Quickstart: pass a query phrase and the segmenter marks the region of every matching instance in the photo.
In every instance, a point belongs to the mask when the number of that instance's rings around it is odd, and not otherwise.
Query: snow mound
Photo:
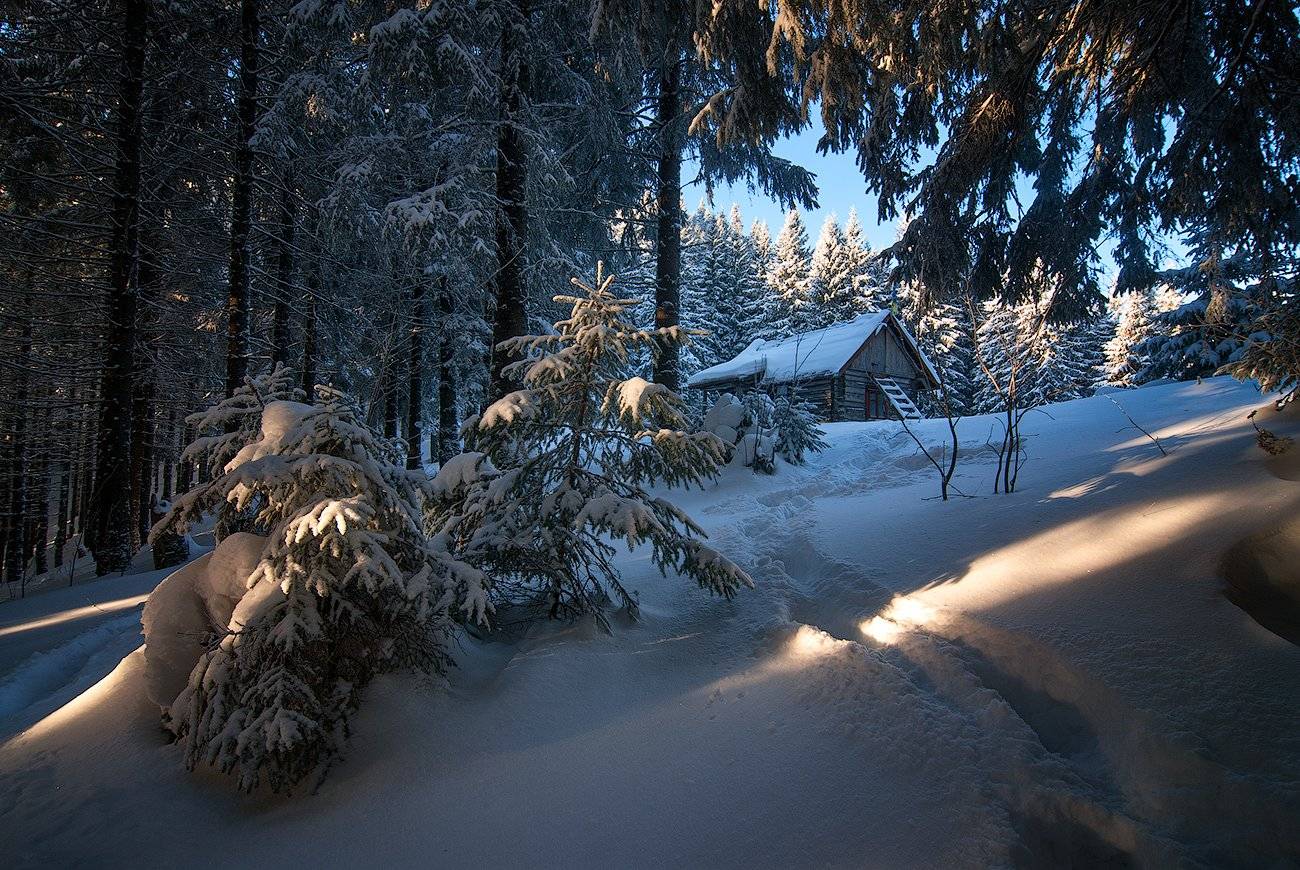
[[[1292,520],[1274,529],[1250,536],[1228,550],[1224,559],[1224,574],[1229,586],[1228,597],[1266,628],[1296,644],[1300,644],[1300,520]]]
[[[145,605],[141,621],[146,642],[144,675],[146,692],[150,700],[167,710],[186,687],[191,671],[203,652],[208,639],[243,621],[233,618],[242,615],[241,600],[254,597],[248,590],[247,582],[261,558],[267,538],[249,533],[236,533],[222,540],[213,551],[186,565],[169,576],[153,591]],[[265,597],[266,592],[259,592],[258,597]]]

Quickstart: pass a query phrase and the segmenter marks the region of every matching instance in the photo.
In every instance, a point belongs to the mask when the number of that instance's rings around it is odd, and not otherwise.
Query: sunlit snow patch
[[[905,632],[916,627],[929,623],[934,619],[935,610],[913,598],[897,595],[881,613],[861,623],[860,628],[864,635],[881,644],[893,644]]]

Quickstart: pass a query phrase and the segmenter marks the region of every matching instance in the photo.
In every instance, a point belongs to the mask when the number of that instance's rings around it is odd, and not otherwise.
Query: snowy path
[[[1300,858],[1300,650],[1261,628],[1220,594],[1219,559],[1232,544],[1297,512],[1300,484],[1271,475],[1255,454],[1244,414],[1259,398],[1244,386],[1217,381],[1150,388],[1118,398],[1174,451],[1164,459],[1100,396],[1029,418],[1031,461],[1017,495],[937,502],[924,461],[892,423],[830,426],[832,447],[809,466],[764,479],[742,471],[683,501],[728,552],[753,569],[759,587],[731,603],[707,599],[687,584],[656,578],[643,552],[624,560],[631,587],[641,589],[644,619],[607,637],[586,626],[542,627],[517,644],[467,642],[446,690],[395,678],[377,684],[359,721],[351,755],[314,798],[235,797],[219,777],[183,774],[140,691],[140,655],[129,655],[111,676],[0,747],[0,851],[21,866],[185,861],[232,867],[308,861],[321,865],[636,866],[1283,866]],[[125,640],[125,611],[46,638],[53,673],[109,635]],[[965,490],[985,492],[991,472],[987,450],[975,450],[962,471]],[[47,687],[65,678],[36,679],[41,660],[23,656],[24,684]],[[973,445],[984,442],[987,420],[962,424]]]

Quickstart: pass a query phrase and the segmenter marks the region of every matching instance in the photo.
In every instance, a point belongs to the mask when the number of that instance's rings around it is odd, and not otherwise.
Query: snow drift
[[[241,599],[249,592],[247,582],[260,560],[267,541],[266,537],[240,532],[224,538],[212,552],[202,556],[168,576],[148,598],[141,620],[145,639],[144,660],[144,680],[147,696],[163,710],[168,710],[185,688],[193,668],[206,648],[206,642],[238,628],[244,621],[237,613]]]

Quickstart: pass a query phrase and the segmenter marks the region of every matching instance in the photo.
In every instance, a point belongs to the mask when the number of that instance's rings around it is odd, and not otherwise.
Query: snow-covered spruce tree
[[[1264,392],[1275,392],[1279,394],[1276,402],[1279,407],[1293,402],[1300,387],[1300,296],[1296,292],[1296,279],[1279,283],[1275,291],[1281,300],[1252,324],[1252,333],[1239,359],[1226,368],[1228,372],[1239,379],[1256,379]]]
[[[814,314],[809,325],[819,328],[840,321],[850,319],[858,313],[854,271],[859,265],[850,249],[836,216],[831,213],[824,222],[814,249],[810,265],[810,279]]]
[[[1147,359],[1147,367],[1138,375],[1142,381],[1162,378],[1185,380],[1209,376],[1241,359],[1247,342],[1255,331],[1255,322],[1268,308],[1261,299],[1250,262],[1244,257],[1220,259],[1212,257],[1193,265],[1161,273],[1162,287],[1156,291],[1157,311],[1153,318],[1153,335],[1137,348]],[[1170,307],[1177,298],[1187,300],[1176,307]]]
[[[890,307],[891,297],[888,276],[889,270],[884,261],[874,256],[855,208],[850,208],[844,232],[844,242],[849,259],[853,283],[853,310],[851,316],[870,310],[884,309]]]
[[[900,288],[899,296],[903,306],[903,317],[918,343],[939,372],[942,385],[941,395],[927,392],[921,395],[920,403],[927,416],[935,417],[953,415],[960,417],[974,413],[976,392],[983,378],[973,358],[975,339],[968,305],[953,303],[940,303],[923,310],[918,306],[919,295],[910,287]]]
[[[447,610],[459,598],[469,619],[485,618],[481,579],[472,569],[454,562],[424,535],[422,521],[423,472],[404,469],[401,444],[381,438],[367,426],[355,401],[331,388],[317,387],[319,405],[274,400],[260,410],[258,434],[226,462],[214,479],[181,496],[152,533],[183,532],[206,513],[228,502],[241,511],[256,506],[256,526],[266,531],[266,545],[227,627],[200,657],[185,688],[168,709],[167,726],[184,745],[187,768],[210,764],[237,776],[240,788],[250,790],[265,782],[278,792],[324,775],[341,752],[363,689],[376,674],[407,668],[440,673],[448,663],[443,638],[448,622]],[[225,451],[227,442],[208,442],[209,449]]]
[[[1147,361],[1139,349],[1151,337],[1153,328],[1154,303],[1153,294],[1148,290],[1136,290],[1128,293],[1113,295],[1111,301],[1111,309],[1115,325],[1114,335],[1105,345],[1106,374],[1109,382],[1118,386],[1137,386],[1139,375],[1147,366]]]
[[[519,604],[557,619],[591,614],[606,628],[605,608],[611,598],[635,616],[636,594],[625,588],[613,560],[617,552],[610,539],[620,539],[631,547],[649,543],[657,568],[686,575],[711,592],[729,598],[752,581],[742,569],[703,542],[704,531],[669,501],[646,492],[646,485],[691,486],[711,478],[726,455],[726,445],[713,434],[682,432],[685,423],[678,397],[661,385],[631,375],[629,362],[639,349],[686,341],[686,332],[679,327],[641,330],[626,318],[639,301],[611,294],[612,279],[599,264],[592,285],[573,279],[582,294],[555,296],[556,303],[571,306],[571,315],[556,324],[557,334],[513,338],[511,350],[525,357],[518,365],[524,388],[506,395],[464,425],[469,452],[446,466],[435,479],[427,523],[436,540],[445,541],[458,558],[483,568],[492,579],[492,597],[499,603]]]
[[[790,464],[804,464],[808,454],[821,452],[828,446],[825,440],[816,415],[811,405],[796,398],[779,396],[773,401],[772,416],[772,426],[777,432],[776,452]]]
[[[184,421],[198,433],[198,437],[183,451],[182,460],[203,466],[208,478],[220,475],[231,460],[246,446],[259,437],[263,409],[273,401],[303,401],[305,397],[293,373],[284,365],[277,365],[271,372],[248,378],[230,397],[220,400],[205,410],[189,415]]]
[[[807,232],[799,211],[792,208],[788,213],[773,250],[767,281],[771,293],[769,313],[764,318],[777,335],[788,335],[806,330],[815,318],[810,272],[810,257]]]

